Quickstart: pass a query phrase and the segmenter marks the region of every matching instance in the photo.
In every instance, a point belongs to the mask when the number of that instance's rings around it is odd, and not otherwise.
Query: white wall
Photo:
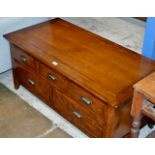
[[[49,18],[47,17],[4,17],[0,17],[0,73],[1,73],[11,68],[11,65],[10,50],[8,41],[3,38],[3,36],[6,32],[7,33],[26,27],[39,23],[49,20]]]

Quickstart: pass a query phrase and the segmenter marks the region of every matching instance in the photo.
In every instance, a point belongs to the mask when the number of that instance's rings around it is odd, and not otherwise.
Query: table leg
[[[141,126],[141,120],[142,116],[141,112],[141,108],[143,101],[144,98],[142,94],[141,94],[135,90],[134,93],[132,105],[131,112],[132,118],[133,116],[133,121],[131,129],[131,137],[134,138],[138,138],[140,126]]]
[[[14,88],[17,89],[19,88],[20,84],[18,80],[18,77],[15,76],[18,75],[14,72],[16,72],[16,69],[13,69],[13,76],[14,84]]]
[[[133,117],[133,119],[131,131],[131,137],[134,138],[138,138],[139,134],[139,130],[141,125],[141,116],[137,117]]]

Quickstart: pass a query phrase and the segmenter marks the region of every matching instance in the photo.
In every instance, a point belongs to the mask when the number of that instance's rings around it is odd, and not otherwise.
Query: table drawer
[[[98,115],[92,112],[88,111],[87,111],[83,108],[79,106],[76,102],[66,96],[55,90],[54,89],[53,98],[53,108],[66,118],[68,120],[74,124],[91,137],[102,137],[103,135],[103,131],[104,125],[100,126],[98,120],[99,119],[95,116]]]
[[[51,85],[63,91],[66,91],[68,84],[66,79],[61,75],[55,71],[41,63],[40,62],[39,69],[40,74],[50,82],[50,84],[53,84]]]
[[[28,89],[33,92],[35,91],[36,87],[36,79],[34,75],[29,73],[23,69],[19,67],[17,68],[16,69],[16,74],[18,75],[16,75],[21,84]]]
[[[19,66],[16,69],[16,71],[17,77],[19,81],[22,85],[33,93],[34,93],[39,96],[39,97],[45,101],[50,101],[50,95],[52,90],[51,89],[47,82],[45,82],[45,80],[41,78],[39,78],[33,73],[31,73],[27,71]]]
[[[34,58],[19,48],[13,45],[11,47],[12,51],[12,55],[13,59],[14,59],[21,63],[22,64],[24,64],[34,69],[36,68],[36,62]]]
[[[104,118],[105,118],[106,114],[106,110],[107,106],[106,103],[105,103],[98,99],[94,96],[88,92],[78,86],[73,83],[69,83],[67,94],[68,96],[76,101],[82,106],[88,109],[90,109],[97,114]]]
[[[53,90],[52,87],[49,86],[47,82],[46,82],[42,79],[41,78],[37,78],[36,81],[37,85],[36,86],[36,90],[39,95],[43,98],[45,99],[43,100],[50,101],[51,103],[50,97],[52,93]]]

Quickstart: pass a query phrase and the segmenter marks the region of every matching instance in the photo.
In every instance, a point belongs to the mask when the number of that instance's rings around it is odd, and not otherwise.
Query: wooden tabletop
[[[134,85],[134,88],[145,96],[152,101],[153,101],[154,104],[155,102],[155,72],[151,74],[140,81]]]
[[[12,43],[16,45],[29,53],[35,57],[39,58],[43,62],[49,66],[57,69],[61,73],[77,84],[92,92],[101,99],[115,106],[129,99],[132,95],[132,86],[138,81],[147,75],[155,70],[155,62],[152,61],[134,52],[119,45],[97,35],[87,31],[81,28],[63,20],[58,18],[35,26],[11,33],[4,36]],[[52,61],[58,61],[58,66],[53,66]]]

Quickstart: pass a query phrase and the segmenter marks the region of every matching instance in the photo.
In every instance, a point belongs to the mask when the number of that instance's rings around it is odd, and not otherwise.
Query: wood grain
[[[77,84],[81,86],[89,91],[93,92],[96,96],[114,106],[116,106],[128,100],[132,95],[132,85],[134,84],[147,75],[155,70],[155,63],[152,61],[134,52],[119,45],[97,35],[87,31],[70,23],[66,22],[61,19],[57,19],[34,26],[9,34],[4,36],[12,43],[20,47],[50,67],[55,68],[61,73]],[[56,61],[60,64],[57,66],[53,66],[51,61]]]
[[[89,135],[91,137],[103,137],[104,128],[104,124],[100,123],[101,122],[99,118],[98,120],[97,114],[94,113],[80,106],[74,101],[66,96],[57,91],[54,91],[53,105],[52,107],[54,108],[68,120],[74,124]],[[80,118],[79,118],[73,113],[75,112],[77,112],[80,116]]]
[[[131,115],[130,117],[131,100],[133,93],[133,85],[138,81],[155,70],[155,62],[144,57],[134,52],[108,40],[65,21],[61,19],[55,19],[50,21],[27,28],[5,35],[5,37],[11,42],[11,48],[13,69],[13,73],[15,88],[19,88],[20,84],[25,87],[64,117],[84,132],[91,137],[123,137],[129,133],[131,126]],[[21,56],[25,56],[26,62],[23,58],[21,62]],[[85,101],[81,100],[81,97],[85,97]],[[53,76],[49,78],[49,74]],[[35,81],[35,85],[31,84]],[[79,119],[79,114],[82,116]]]

